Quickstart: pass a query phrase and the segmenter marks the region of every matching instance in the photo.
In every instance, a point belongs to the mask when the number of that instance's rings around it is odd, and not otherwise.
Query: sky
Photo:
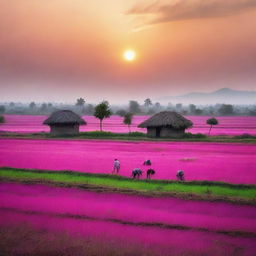
[[[83,97],[88,102],[97,102],[108,99],[111,103],[125,103],[131,100],[142,100],[148,97],[155,99],[163,96],[176,95],[197,91],[210,92],[225,87],[241,90],[255,90],[256,78],[256,0],[124,0],[0,0],[0,101],[75,102],[76,98]],[[136,60],[129,62],[124,60],[123,54],[126,49],[133,49],[136,53]]]

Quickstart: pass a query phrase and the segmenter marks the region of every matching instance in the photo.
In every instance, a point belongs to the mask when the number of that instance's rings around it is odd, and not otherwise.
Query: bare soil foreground
[[[191,201],[169,198],[148,198],[140,196],[109,193],[97,193],[75,189],[50,187],[42,185],[26,185],[11,183],[0,183],[0,200],[0,228],[2,255],[58,255],[86,255],[112,255],[203,255],[237,255],[254,256],[256,249],[256,224],[255,220],[256,206],[236,205],[227,203]]]
[[[152,160],[152,167],[157,171],[153,179],[175,179],[176,172],[180,169],[184,170],[186,180],[198,180],[221,181],[238,184],[256,184],[256,144],[227,143],[172,142],[136,142],[114,141],[80,140],[33,140],[11,139],[0,139],[0,167],[9,166],[7,167],[53,170],[69,170],[94,173],[106,173],[110,174],[112,171],[114,158],[118,158],[121,163],[121,167],[120,174],[124,176],[130,176],[133,168],[140,168],[144,171],[143,178],[145,178],[145,172],[147,168],[141,164],[147,159]]]

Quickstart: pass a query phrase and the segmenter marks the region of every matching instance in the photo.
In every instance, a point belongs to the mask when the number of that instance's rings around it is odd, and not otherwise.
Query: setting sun
[[[126,50],[123,55],[123,56],[125,60],[130,62],[135,60],[136,56],[136,52],[134,50],[128,49],[130,50]]]

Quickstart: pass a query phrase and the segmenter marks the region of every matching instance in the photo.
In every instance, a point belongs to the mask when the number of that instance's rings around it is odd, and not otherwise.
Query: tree
[[[249,115],[252,116],[256,116],[256,110],[249,110]]]
[[[219,113],[222,115],[232,115],[234,114],[234,110],[233,105],[227,104],[222,104],[220,108],[219,109]]]
[[[167,110],[170,111],[174,109],[174,107],[172,103],[170,101],[167,106]]]
[[[15,105],[15,103],[14,102],[10,102],[9,105],[10,107],[14,107]]]
[[[85,108],[85,113],[90,114],[88,115],[92,115],[94,112],[94,106],[91,104],[87,104]]]
[[[211,130],[213,125],[218,125],[218,120],[217,119],[213,117],[213,118],[208,119],[206,122],[206,123],[210,125],[210,127],[208,135],[210,135]]]
[[[133,101],[133,100],[129,102],[129,112],[134,114],[139,113],[141,112],[139,103],[137,101]]]
[[[152,102],[150,98],[146,98],[148,99],[145,99],[144,104],[144,106],[148,108],[149,107],[152,105]]]
[[[158,102],[155,103],[153,108],[154,112],[159,112],[161,109],[161,104]]]
[[[44,112],[47,110],[47,104],[45,103],[43,103],[40,108],[41,111]]]
[[[195,109],[195,114],[198,115],[202,115],[203,111],[204,110],[199,109]]]
[[[5,123],[5,119],[4,116],[0,116],[0,123]]]
[[[85,100],[82,98],[78,98],[76,103],[76,107],[77,106],[83,107],[85,103]]]
[[[131,132],[130,129],[130,125],[132,124],[133,114],[131,113],[126,113],[124,116],[123,123],[127,125],[128,125],[129,132]]]
[[[29,105],[29,108],[34,109],[36,106],[35,102],[31,102]]]
[[[196,105],[192,104],[189,105],[189,110],[191,114],[194,114],[196,110]]]
[[[161,104],[158,102],[155,103],[155,108],[159,108],[157,109],[161,108]]]
[[[104,101],[100,103],[101,104],[96,105],[95,109],[94,116],[100,120],[100,131],[102,131],[102,125],[103,119],[108,118],[112,115],[112,114],[108,101]]]
[[[177,103],[176,106],[176,110],[180,112],[182,109],[182,104],[181,103]]]
[[[123,109],[118,110],[116,111],[116,115],[120,115],[118,116],[123,117],[126,115],[126,111]]]
[[[5,106],[1,105],[0,108],[0,114],[1,114],[5,113],[5,109],[6,111]]]

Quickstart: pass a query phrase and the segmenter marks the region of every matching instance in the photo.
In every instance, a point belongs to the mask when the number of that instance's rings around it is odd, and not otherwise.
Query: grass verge
[[[186,133],[183,137],[179,138],[157,138],[147,137],[146,134],[140,132],[122,133],[103,132],[97,131],[84,132],[80,132],[78,135],[54,136],[48,133],[43,132],[39,133],[27,133],[5,132],[0,132],[0,137],[5,138],[13,138],[36,139],[62,139],[60,140],[66,139],[70,140],[91,139],[112,140],[129,141],[167,141],[200,142],[207,142],[240,143],[256,143],[256,136],[251,135],[247,134],[243,134],[238,136],[218,135],[220,136],[208,136],[199,133],[197,134]]]
[[[101,192],[111,192],[126,193],[150,196],[169,196],[187,199],[218,201],[226,201],[236,203],[256,205],[256,186],[254,185],[232,184],[219,182],[201,181],[189,181],[185,182],[161,180],[134,180],[124,177],[115,175],[103,174],[95,174],[66,171],[56,171],[34,170],[7,168],[0,168],[0,181],[11,181],[53,185],[57,186],[74,187]]]

